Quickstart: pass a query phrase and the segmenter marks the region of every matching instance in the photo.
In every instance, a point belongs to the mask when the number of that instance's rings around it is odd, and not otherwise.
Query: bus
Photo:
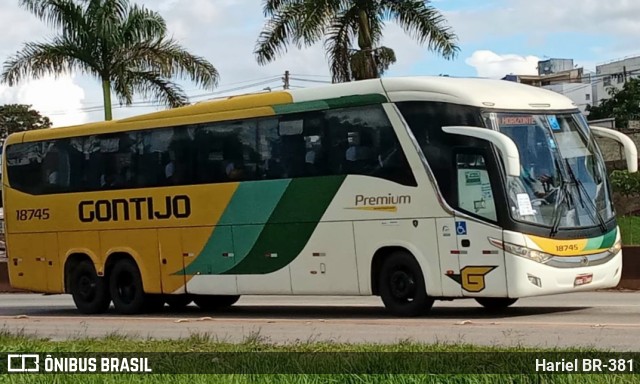
[[[637,149],[631,140],[617,131],[590,126],[575,104],[562,95],[546,90],[501,80],[437,77],[408,77],[375,79],[321,87],[236,96],[114,121],[17,133],[6,139],[3,165],[6,238],[11,286],[28,291],[71,294],[79,313],[92,314],[107,312],[112,304],[117,313],[132,314],[194,304],[207,311],[232,306],[241,295],[378,295],[392,315],[415,316],[427,312],[436,300],[471,298],[488,309],[505,309],[519,298],[616,287],[622,272],[621,242],[605,165],[595,137],[607,137],[623,144],[629,172],[637,171]]]

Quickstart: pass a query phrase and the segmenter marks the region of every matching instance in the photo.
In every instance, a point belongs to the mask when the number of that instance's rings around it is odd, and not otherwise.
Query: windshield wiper
[[[567,187],[569,183],[562,178],[561,179],[561,183],[558,190],[556,198],[556,202],[554,210],[554,215],[551,229],[550,233],[550,237],[554,237],[558,232],[559,226],[561,222],[564,211],[562,208],[565,204],[565,201],[569,206],[568,195],[569,195]]]
[[[578,196],[581,202],[582,206],[586,208],[585,205],[585,199],[583,199],[583,192],[586,196],[586,200],[589,206],[586,210],[589,215],[590,219],[595,223],[597,221],[600,228],[603,233],[606,232],[606,226],[602,217],[595,204],[591,199],[583,183],[576,177],[568,160],[569,159],[564,159],[570,176],[573,182],[578,188]],[[593,212],[588,209],[593,208]]]
[[[569,199],[570,194],[568,188],[570,182],[565,179],[558,160],[557,157],[554,161],[560,180],[560,185],[557,192],[555,205],[554,210],[554,214],[550,233],[550,237],[554,237],[558,232],[564,211],[562,208],[566,203],[568,210],[571,206]]]

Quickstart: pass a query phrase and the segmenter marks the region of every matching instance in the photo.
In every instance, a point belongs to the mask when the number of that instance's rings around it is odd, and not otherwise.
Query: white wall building
[[[564,95],[573,101],[583,114],[585,113],[587,105],[592,104],[592,84],[588,81],[584,83],[561,83],[543,86],[542,88],[548,89]]]
[[[607,88],[614,87],[620,89],[623,87],[625,81],[631,78],[640,77],[640,56],[636,56],[614,61],[596,66],[596,73],[593,90],[593,95],[594,105],[598,105],[601,100],[610,98]]]

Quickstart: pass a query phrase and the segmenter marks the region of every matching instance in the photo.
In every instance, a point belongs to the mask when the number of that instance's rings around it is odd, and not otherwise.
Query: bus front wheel
[[[494,311],[503,310],[514,304],[518,299],[512,298],[492,298],[486,297],[488,298],[476,298],[475,300],[486,309]]]
[[[70,289],[73,300],[79,312],[86,314],[98,314],[106,312],[108,310],[110,303],[109,291],[105,279],[98,276],[92,262],[85,260],[79,263],[72,271],[70,278]]]
[[[240,296],[238,295],[197,295],[193,297],[193,300],[198,307],[204,310],[214,310],[232,306],[234,304],[239,300]]]
[[[116,262],[110,273],[109,280],[109,286],[111,295],[116,311],[123,314],[135,314],[143,312],[147,309],[146,301],[148,296],[144,293],[140,272],[135,262],[129,259],[123,259]]]
[[[426,290],[424,278],[420,266],[411,253],[400,251],[392,254],[383,262],[380,275],[379,288],[381,297],[385,306],[393,315],[406,317],[411,316],[417,316],[426,312],[430,309],[433,304],[434,300],[428,297]]]

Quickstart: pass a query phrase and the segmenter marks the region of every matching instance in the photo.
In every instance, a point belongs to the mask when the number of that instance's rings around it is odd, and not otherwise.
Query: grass
[[[623,245],[640,245],[640,216],[626,216],[622,217],[618,217],[617,221],[621,231],[622,241]]]
[[[537,358],[545,351],[528,348],[503,348],[481,347],[459,344],[441,344],[427,345],[404,341],[392,345],[366,344],[323,343],[307,341],[283,345],[270,344],[256,333],[239,344],[219,342],[206,335],[195,334],[188,338],[177,340],[132,339],[116,334],[103,338],[79,338],[62,341],[56,341],[0,331],[0,352],[50,353],[55,357],[66,352],[93,352],[98,353],[121,352],[139,353],[156,352],[275,352],[266,354],[243,354],[245,361],[249,356],[248,364],[257,367],[261,362],[255,360],[255,356],[269,360],[268,364],[273,364],[278,372],[287,370],[288,359],[292,354],[279,354],[276,352],[368,352],[357,356],[364,356],[369,360],[365,365],[376,373],[381,365],[390,367],[408,362],[397,360],[397,356],[422,360],[426,365],[445,358],[445,352],[478,352],[462,362],[461,368],[476,371],[494,363],[485,358],[496,352],[529,352],[530,354],[513,354],[506,356],[510,361],[521,356]],[[118,383],[122,382],[143,383],[273,383],[277,382],[298,383],[455,383],[465,384],[502,383],[621,383],[640,382],[640,377],[628,375],[544,374],[447,374],[362,374],[358,373],[338,374],[219,374],[213,375],[179,374],[22,374],[0,375],[0,383]],[[189,359],[196,359],[197,355],[174,354],[169,356],[177,366]],[[309,367],[317,367],[329,362],[315,356]],[[440,352],[429,355],[407,354],[410,352]],[[600,352],[574,348],[573,352]],[[479,363],[474,356],[485,356],[484,362]],[[405,355],[391,354],[387,352],[401,352]],[[564,352],[560,350],[548,350],[552,352]]]

